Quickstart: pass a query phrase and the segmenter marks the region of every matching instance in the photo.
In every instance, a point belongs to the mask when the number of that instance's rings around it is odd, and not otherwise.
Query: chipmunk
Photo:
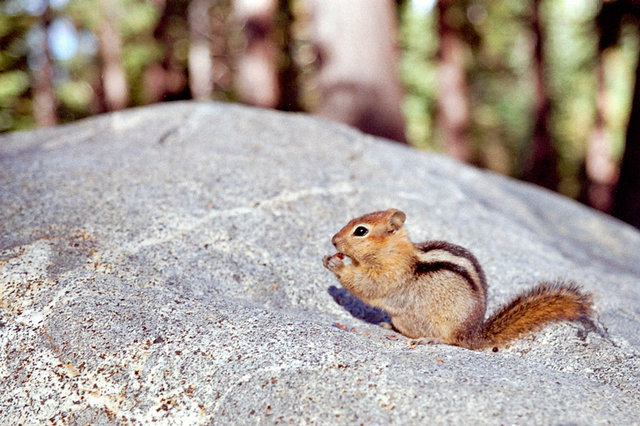
[[[575,283],[562,284],[542,282],[499,309],[485,321],[487,286],[485,275],[478,261],[473,254],[463,247],[442,241],[429,241],[418,244],[412,243],[404,226],[406,215],[396,208],[368,214],[352,220],[331,239],[339,253],[324,257],[323,263],[351,293],[369,305],[383,309],[390,315],[393,327],[407,337],[475,349],[504,346],[512,340],[539,329],[549,322],[568,320],[589,323],[592,312],[591,295],[580,291]],[[343,262],[345,256],[350,258],[350,263]]]

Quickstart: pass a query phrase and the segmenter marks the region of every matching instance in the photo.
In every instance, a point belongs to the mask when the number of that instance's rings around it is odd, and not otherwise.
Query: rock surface
[[[212,103],[174,103],[127,111],[54,128],[0,137],[0,389],[0,424],[86,423],[233,424],[274,423],[423,424],[429,423],[640,424],[640,232],[551,193],[457,163],[449,159],[380,140],[316,118]],[[407,226],[414,240],[445,239],[472,249],[485,268],[489,283],[489,312],[541,279],[572,279],[593,293],[602,332],[586,332],[579,324],[557,323],[500,351],[472,351],[444,345],[410,346],[406,338],[358,318],[357,305],[322,266],[321,256],[334,252],[329,238],[353,216],[394,206],[407,212]]]

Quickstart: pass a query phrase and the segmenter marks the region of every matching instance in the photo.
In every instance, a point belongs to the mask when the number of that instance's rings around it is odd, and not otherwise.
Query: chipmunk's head
[[[354,264],[363,263],[379,263],[379,259],[387,258],[400,251],[407,250],[411,251],[413,246],[403,225],[407,216],[401,211],[394,208],[389,210],[374,212],[352,220],[336,234],[332,237],[332,241],[338,252],[349,257]]]

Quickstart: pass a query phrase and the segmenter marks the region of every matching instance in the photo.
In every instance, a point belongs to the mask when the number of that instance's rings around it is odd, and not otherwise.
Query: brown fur
[[[484,322],[487,286],[485,276],[476,258],[466,249],[446,242],[434,241],[413,245],[404,226],[405,214],[395,208],[368,214],[352,220],[331,239],[339,252],[323,259],[324,266],[333,272],[345,288],[368,304],[384,309],[391,315],[393,325],[400,332],[411,338],[422,338],[474,349],[505,345],[512,340],[539,329],[549,322],[565,320],[586,320],[592,315],[590,295],[581,293],[575,284],[566,285],[543,283],[517,297],[510,303],[500,309]],[[343,262],[344,255],[352,259],[350,264]]]
[[[508,304],[497,310],[483,325],[481,346],[502,346],[512,340],[534,331],[538,330],[548,323],[558,321],[576,321],[588,319],[592,314],[592,295],[581,293],[577,284],[571,283],[563,285],[556,283],[543,283],[516,297]]]

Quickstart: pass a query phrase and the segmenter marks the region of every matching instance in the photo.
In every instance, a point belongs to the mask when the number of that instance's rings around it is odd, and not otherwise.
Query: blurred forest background
[[[117,0],[3,0],[0,4],[0,132],[61,124],[99,113],[158,102],[187,99],[230,101],[283,110],[310,112],[353,125],[366,132],[423,148],[438,150],[466,162],[532,182],[564,194],[640,227],[640,89],[637,85],[638,75],[640,0]]]

